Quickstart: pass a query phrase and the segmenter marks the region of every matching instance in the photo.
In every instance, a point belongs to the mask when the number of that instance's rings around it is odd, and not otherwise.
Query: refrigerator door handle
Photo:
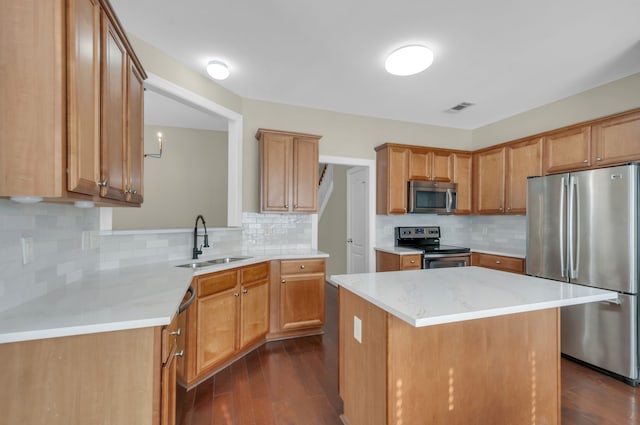
[[[578,184],[577,179],[574,175],[569,178],[568,215],[568,258],[569,270],[568,274],[570,279],[577,279],[577,252],[579,245],[579,234],[577,230],[578,224],[576,217],[578,212],[577,210]]]
[[[573,178],[572,176],[568,178],[568,187],[567,210],[567,257],[568,267],[567,274],[570,279],[571,277],[571,272],[573,268],[573,234],[574,236],[573,221],[574,212],[573,203]]]
[[[560,206],[559,217],[561,217],[559,224],[559,230],[560,252],[560,259],[561,277],[566,278],[567,276],[567,271],[565,261],[565,246],[564,242],[566,239],[566,235],[565,220],[561,218],[565,217],[566,191],[567,179],[563,176],[561,179],[560,195],[560,199],[559,208]]]

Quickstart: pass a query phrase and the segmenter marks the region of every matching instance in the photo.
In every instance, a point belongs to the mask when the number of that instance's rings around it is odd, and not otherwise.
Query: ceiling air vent
[[[474,105],[474,103],[472,102],[462,102],[446,110],[448,112],[459,112],[469,107]]]

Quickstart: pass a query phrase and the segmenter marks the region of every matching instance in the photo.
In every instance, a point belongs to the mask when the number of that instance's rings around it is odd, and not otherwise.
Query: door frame
[[[353,215],[354,211],[350,208],[351,204],[349,197],[351,193],[351,184],[353,179],[352,175],[355,173],[360,173],[364,170],[367,174],[367,182],[370,188],[372,183],[369,181],[368,168],[366,167],[354,166],[346,169],[347,199],[347,213]],[[350,215],[347,219],[347,273],[352,274],[352,253],[353,243],[348,241],[353,236],[352,233],[351,223],[353,222]],[[365,250],[369,250],[369,235],[368,230],[364,237],[366,241],[364,245]],[[367,267],[367,271],[369,271],[369,263],[370,259],[369,256],[365,256],[365,259]],[[364,215],[366,219],[369,209],[368,205]],[[367,192],[367,201],[370,195]],[[359,214],[357,218],[361,218]]]
[[[374,160],[357,158],[320,155],[319,162],[324,163],[338,165],[367,167],[369,178],[369,201],[367,219],[367,227],[369,232],[369,236],[366,248],[368,252],[368,264],[369,272],[375,272],[375,253],[373,244],[376,239],[375,212],[376,192],[376,161]],[[318,214],[312,214],[312,248],[317,249],[318,245]]]

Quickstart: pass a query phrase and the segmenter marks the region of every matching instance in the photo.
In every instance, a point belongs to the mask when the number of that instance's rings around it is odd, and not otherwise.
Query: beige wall
[[[473,148],[477,149],[577,123],[640,107],[640,73],[638,73],[570,97],[551,103],[477,129],[473,130]]]
[[[192,227],[198,214],[205,216],[207,227],[225,227],[227,222],[227,133],[225,132],[167,127],[145,126],[145,152],[155,153],[158,151],[157,134],[160,130],[163,134],[163,153],[160,159],[144,158],[144,202],[140,208],[113,208],[113,230],[183,228]]]
[[[244,162],[243,211],[257,211],[259,200],[259,154],[258,143],[254,136],[258,128],[266,128],[309,133],[322,136],[319,146],[320,154],[326,155],[368,159],[375,159],[374,147],[387,142],[392,142],[458,149],[471,149],[471,131],[360,116],[253,100],[243,99],[244,147]]]
[[[327,275],[347,273],[347,250],[346,246],[347,232],[347,189],[346,170],[352,167],[340,165],[334,165],[334,189],[323,214],[318,221],[318,249],[331,254],[327,261]]]

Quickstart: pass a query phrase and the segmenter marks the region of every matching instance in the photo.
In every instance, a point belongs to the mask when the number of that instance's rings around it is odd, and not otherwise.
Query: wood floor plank
[[[178,417],[180,425],[236,425],[249,423],[255,425],[341,425],[339,417],[343,410],[342,401],[338,395],[337,322],[337,291],[332,285],[326,285],[326,322],[324,335],[267,343],[180,397],[182,415]],[[562,425],[640,425],[640,390],[566,359],[562,359]]]

